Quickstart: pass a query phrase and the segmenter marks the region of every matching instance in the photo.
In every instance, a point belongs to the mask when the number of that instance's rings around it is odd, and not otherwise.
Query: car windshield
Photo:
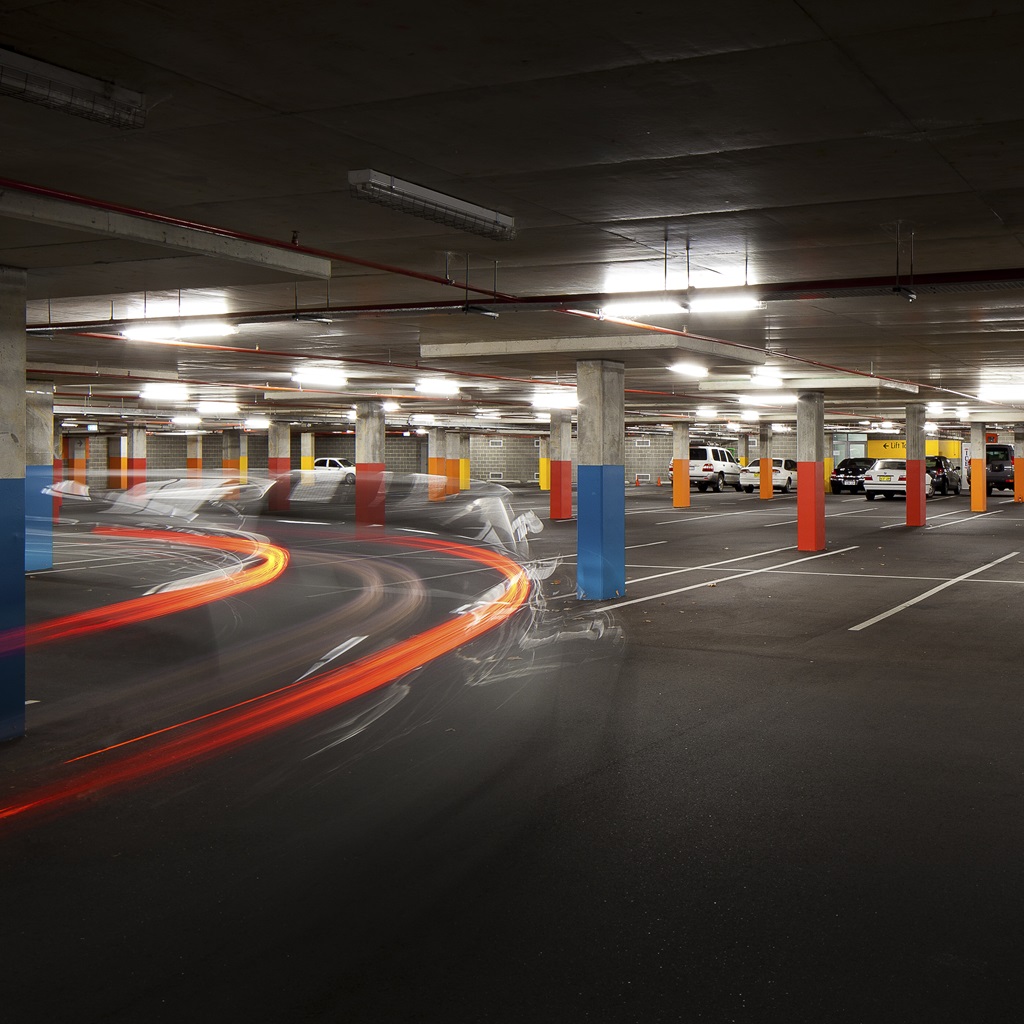
[[[881,459],[874,464],[873,469],[881,471],[888,470],[900,470],[905,469],[905,460],[891,459]]]
[[[989,445],[986,449],[986,457],[988,462],[1001,461],[1012,461],[1013,455],[1011,447],[1007,445]]]

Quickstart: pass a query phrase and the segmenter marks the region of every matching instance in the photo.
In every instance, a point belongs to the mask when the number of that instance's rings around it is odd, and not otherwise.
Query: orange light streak
[[[68,781],[45,787],[18,803],[0,808],[0,820],[63,803],[97,790],[140,781],[206,759],[335,708],[383,686],[503,624],[530,599],[530,582],[522,567],[498,552],[435,539],[381,539],[376,542],[432,550],[472,561],[502,573],[508,584],[501,597],[370,655],[236,705],[73,759],[76,763],[84,758],[106,753],[179,729],[187,730],[146,749],[134,750],[116,762],[101,764]]]

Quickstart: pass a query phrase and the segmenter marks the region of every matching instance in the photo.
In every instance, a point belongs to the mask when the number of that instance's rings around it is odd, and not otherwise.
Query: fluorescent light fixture
[[[141,324],[126,328],[121,333],[125,339],[133,341],[174,341],[188,339],[225,337],[236,333],[237,329],[234,325],[214,321],[183,324],[168,323],[164,324]]]
[[[247,418],[244,422],[244,426],[249,429],[268,429],[271,425],[271,421],[269,418],[256,416]]]
[[[98,432],[99,428],[97,424],[93,423],[88,423],[86,429],[90,432]]]
[[[391,413],[399,411],[400,405],[397,401],[386,400],[382,402],[382,410],[387,413]]]
[[[239,407],[236,402],[226,401],[202,401],[196,404],[196,411],[201,414],[217,416],[220,415],[232,415],[238,412]]]
[[[792,433],[792,428],[789,424],[776,423],[772,423],[771,426],[773,433]]]
[[[345,417],[349,421],[355,421],[357,418],[357,414],[356,410],[352,409],[346,412]]]
[[[443,378],[422,378],[415,384],[415,389],[418,393],[439,396],[453,396],[460,394],[460,387],[458,382]]]
[[[534,395],[531,403],[534,408],[540,410],[564,410],[573,409],[578,406],[578,395],[575,389],[566,388],[561,390],[539,392]]]
[[[760,372],[756,371],[752,377],[752,383],[757,386],[780,388],[784,386],[785,382],[781,376],[760,370]]]
[[[698,419],[713,419],[717,417],[718,413],[716,407],[704,406],[696,407],[695,414]]]
[[[986,401],[1002,401],[1007,402],[1024,401],[1024,384],[1012,384],[986,385],[979,388],[979,398]]]
[[[926,411],[934,415],[941,415],[945,412],[944,407],[941,402],[930,402],[926,404]]]
[[[669,368],[672,372],[693,378],[699,378],[707,376],[709,371],[707,367],[691,362],[682,361],[672,364]]]
[[[742,425],[738,422],[729,420],[726,424],[726,429],[730,431],[734,431],[738,432],[742,429]]]
[[[344,387],[347,383],[347,378],[343,371],[333,367],[304,367],[292,373],[292,380],[301,385],[304,384],[313,387]]]
[[[149,382],[143,385],[140,394],[140,399],[149,401],[180,402],[188,401],[188,390],[185,384],[174,382]]]
[[[690,298],[688,302],[689,309],[692,313],[715,312],[738,312],[755,310],[765,308],[765,303],[759,300],[756,296],[748,294],[720,295],[695,296]]]
[[[415,414],[409,417],[409,425],[413,426],[418,425],[433,425],[436,420],[435,416],[432,414]]]
[[[939,432],[939,428],[937,424],[929,421],[925,423],[925,432],[931,434],[936,434]]]
[[[145,95],[0,48],[0,94],[9,96],[75,116],[123,129],[142,128],[146,121]]]
[[[487,412],[485,413],[477,413],[474,418],[479,420],[498,421],[502,417],[496,412]]]
[[[758,421],[760,414],[756,411],[751,409],[747,409],[742,411],[740,415],[742,420],[747,421]]]
[[[510,240],[516,236],[514,217],[512,217],[372,169],[349,171],[348,178],[351,196],[434,222],[496,240]]]
[[[181,414],[175,415],[172,419],[172,423],[181,426],[194,426],[199,424],[203,421],[200,416],[196,414]]]
[[[640,317],[679,314],[685,312],[685,308],[677,301],[664,298],[637,297],[630,299],[616,300],[601,307],[599,312],[601,316],[617,317],[633,319]]]

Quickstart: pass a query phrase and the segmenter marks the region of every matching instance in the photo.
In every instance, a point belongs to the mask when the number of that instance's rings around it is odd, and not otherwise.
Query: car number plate
[[[848,485],[853,485],[857,483],[857,482],[856,478],[846,478],[844,482]]]
[[[880,481],[885,482],[891,481],[891,476],[880,476],[879,479]]]

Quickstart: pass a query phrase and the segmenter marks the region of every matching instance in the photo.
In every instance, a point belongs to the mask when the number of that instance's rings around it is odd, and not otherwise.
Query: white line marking
[[[625,550],[631,550],[639,548],[644,548],[646,547],[663,545],[669,543],[665,540],[654,542],[648,542],[648,543],[626,546]]]
[[[853,511],[841,513],[837,513],[825,516],[826,519],[829,519],[852,515],[861,514],[870,510],[866,508],[863,508]],[[767,524],[762,528],[771,528],[784,525],[791,525],[796,524],[800,521],[796,519],[792,519],[779,523]]]
[[[1011,553],[970,572],[950,580],[918,596],[872,618],[849,628],[849,631],[858,631],[866,628],[922,601],[957,583],[967,579],[991,568],[1020,554],[1016,551]]]
[[[1003,510],[997,510],[993,512],[980,513],[969,518],[962,519],[927,527],[929,529],[936,529],[951,525],[956,525],[970,522],[984,517],[1002,513]]]
[[[825,552],[774,566],[751,570],[722,578],[714,583],[718,584],[758,574],[762,574],[792,565],[801,564],[819,558],[826,557],[858,549],[858,545],[848,547],[829,552]],[[667,597],[708,586],[707,581],[674,590],[655,594],[648,597],[634,599],[603,606],[602,611],[614,609]]]
[[[795,549],[795,544],[786,547],[740,556],[717,562],[670,570],[649,576],[627,581],[627,585],[631,585],[665,577],[694,571],[711,569],[739,561],[761,556],[767,556]]]
[[[744,510],[746,511],[724,513],[702,514],[696,514],[687,519],[680,517],[674,520],[658,522],[652,525],[670,525],[683,522],[688,523],[714,518],[731,516],[755,514],[760,513],[761,509]]]

